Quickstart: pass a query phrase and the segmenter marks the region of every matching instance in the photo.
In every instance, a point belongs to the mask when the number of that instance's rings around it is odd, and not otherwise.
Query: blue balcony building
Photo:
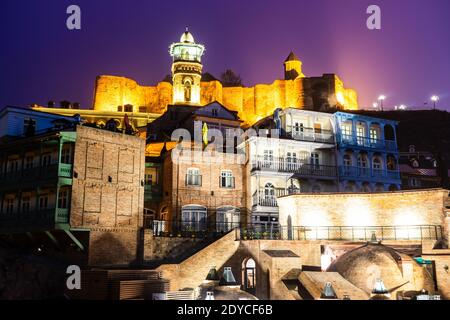
[[[389,120],[375,118],[361,115],[342,112],[338,112],[334,113],[335,121],[337,163],[338,169],[338,181],[340,192],[371,192],[392,190],[399,190],[401,186],[401,182],[398,163],[399,155],[397,146],[396,133],[397,122]]]

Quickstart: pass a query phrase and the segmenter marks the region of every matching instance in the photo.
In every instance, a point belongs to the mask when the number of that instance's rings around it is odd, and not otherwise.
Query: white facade
[[[281,138],[259,136],[250,138],[239,147],[245,150],[247,159],[244,172],[244,182],[247,193],[247,207],[251,213],[251,222],[256,223],[274,222],[278,221],[278,209],[276,197],[284,195],[297,193],[326,192],[337,191],[335,149],[333,129],[333,115],[296,109],[287,109],[281,112],[275,122],[281,131]]]

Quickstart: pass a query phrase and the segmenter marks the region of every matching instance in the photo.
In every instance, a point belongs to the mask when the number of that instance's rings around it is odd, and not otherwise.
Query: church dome
[[[182,35],[180,39],[180,42],[185,43],[194,43],[194,38],[192,34],[187,30],[189,29],[186,29],[186,30]]]
[[[433,281],[425,269],[417,263],[414,259],[391,248],[377,243],[369,243],[346,253],[341,256],[331,264],[327,271],[333,272],[337,272],[347,280],[364,291],[369,294],[373,293],[374,287],[381,278],[386,288],[389,293],[400,291],[415,290],[423,290],[421,289],[433,290]]]

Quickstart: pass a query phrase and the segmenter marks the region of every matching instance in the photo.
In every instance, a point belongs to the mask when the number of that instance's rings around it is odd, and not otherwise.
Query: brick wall
[[[144,190],[143,186],[145,141],[134,136],[126,135],[88,127],[78,126],[74,157],[70,222],[71,228],[77,228],[91,230],[89,244],[89,264],[124,264],[133,262],[136,258],[139,231],[143,221],[143,212]]]

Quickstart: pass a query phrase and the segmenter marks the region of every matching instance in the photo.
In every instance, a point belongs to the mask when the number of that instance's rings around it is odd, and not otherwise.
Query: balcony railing
[[[252,162],[252,170],[265,171],[295,173],[299,175],[306,176],[332,177],[336,177],[336,167],[329,165],[309,164],[297,162],[299,160],[292,160],[288,161],[287,159],[275,157],[274,158],[266,159],[264,157],[258,156]]]
[[[364,179],[364,178],[368,179],[391,180],[396,180],[400,179],[400,172],[397,170],[392,170],[374,169],[365,167],[345,166],[339,166],[339,174],[341,178],[359,178]]]
[[[335,141],[335,136],[331,130],[316,130],[313,128],[300,128],[297,130],[291,126],[287,126],[287,136],[295,140],[314,142],[322,143],[326,143],[333,144]]]
[[[0,182],[3,184],[12,184],[10,183],[21,184],[31,182],[36,183],[34,182],[51,179],[55,179],[59,177],[70,178],[72,177],[72,165],[60,163],[61,164],[54,164],[46,166],[41,166],[33,168],[25,169],[13,172],[4,172],[0,174]]]
[[[16,210],[10,213],[4,213],[0,214],[0,228],[2,229],[6,228],[10,230],[17,229],[26,230],[33,230],[43,228],[50,229],[55,227],[55,224],[68,224],[70,220],[69,208],[49,208],[47,209],[41,209],[25,211],[20,211]]]
[[[254,240],[261,239],[284,240],[345,240],[352,241],[391,240],[411,240],[415,241],[428,240],[441,240],[443,237],[443,231],[442,226],[436,225],[402,226],[346,227],[342,226],[328,227],[304,227],[294,226],[290,227],[284,226],[265,224],[254,224],[252,225],[245,225],[241,226],[240,233],[236,233],[236,240]]]
[[[300,189],[292,189],[276,188],[274,189],[269,189],[267,190],[263,189],[256,191],[253,195],[253,206],[278,207],[277,198],[282,196],[296,194],[300,193]]]
[[[357,136],[342,134],[341,135],[339,140],[342,145],[347,146],[355,146],[367,148],[379,149],[391,151],[397,151],[397,145],[396,141],[390,140],[385,140],[372,138],[364,136]]]

